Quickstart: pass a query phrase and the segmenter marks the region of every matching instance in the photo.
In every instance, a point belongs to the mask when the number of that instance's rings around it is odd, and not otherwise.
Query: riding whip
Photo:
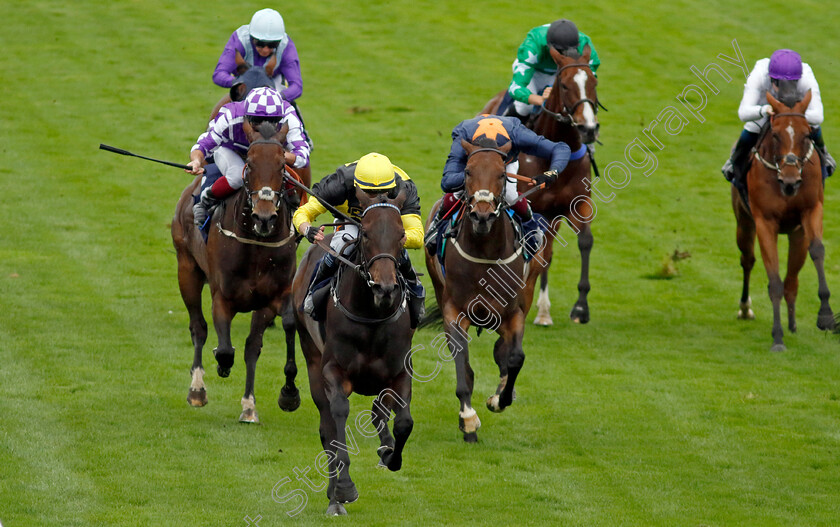
[[[190,166],[167,161],[160,160],[135,154],[126,150],[103,144],[100,144],[99,148],[104,150],[123,155],[136,157],[147,160],[191,171],[193,169]]]

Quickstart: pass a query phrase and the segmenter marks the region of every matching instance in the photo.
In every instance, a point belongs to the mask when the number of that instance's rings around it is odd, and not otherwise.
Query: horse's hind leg
[[[469,362],[468,336],[469,322],[452,304],[444,304],[443,309],[447,341],[455,363],[456,371],[456,397],[460,400],[459,429],[463,432],[465,441],[471,443],[477,442],[477,431],[481,425],[479,417],[471,405],[471,399],[474,383],[474,373]]]
[[[380,440],[380,445],[377,449],[377,454],[380,458],[379,467],[386,467],[384,460],[384,456],[393,451],[395,443],[388,426],[391,410],[391,404],[380,395],[372,402],[371,417],[371,422],[372,426],[378,433]]]
[[[217,363],[217,372],[219,376],[224,378],[229,376],[234,360],[235,350],[231,342],[230,335],[230,328],[234,313],[230,303],[222,299],[219,294],[213,295],[212,310],[213,319],[218,341],[218,346],[213,350]]]
[[[534,320],[534,324],[547,327],[552,325],[553,321],[550,314],[550,308],[551,304],[549,299],[548,276],[549,266],[540,274],[540,291],[537,303],[538,312]]]
[[[736,208],[736,219],[737,223],[736,234],[736,238],[737,244],[741,253],[740,263],[743,271],[743,282],[738,315],[738,319],[753,320],[755,316],[751,308],[751,300],[749,294],[749,288],[751,272],[754,266],[755,260],[754,248],[756,235],[754,222],[744,210],[738,213]],[[736,197],[737,201],[733,201],[733,207],[741,207],[740,200],[736,192]]]
[[[203,378],[204,372],[202,361],[202,350],[207,338],[207,324],[203,314],[201,296],[205,281],[205,276],[193,258],[179,250],[178,255],[178,272],[179,288],[190,318],[189,326],[192,342],[194,346],[194,359],[190,372],[192,378],[187,400],[191,406],[201,407],[207,404],[206,390]]]
[[[403,372],[392,384],[394,392],[399,396],[399,401],[392,395],[388,395],[388,397],[395,400],[390,405],[394,407],[395,416],[393,428],[394,430],[395,443],[392,451],[387,453],[382,457],[382,461],[390,471],[396,471],[400,470],[402,462],[402,454],[404,447],[413,428],[413,420],[410,413],[411,387],[411,377],[407,372]]]
[[[789,234],[789,249],[787,271],[784,283],[784,296],[788,310],[788,327],[791,332],[796,332],[795,305],[798,289],[798,275],[804,264],[807,257],[807,247],[803,229],[798,228]]]
[[[286,379],[286,383],[281,389],[280,395],[278,399],[278,404],[281,409],[288,412],[296,410],[300,405],[300,396],[298,388],[295,385],[295,380],[297,373],[297,368],[295,360],[295,337],[296,325],[290,296],[283,310],[282,319],[282,324],[285,335],[286,347],[286,363],[284,368],[284,372]]]
[[[570,313],[571,322],[584,324],[588,322],[590,318],[587,297],[590,290],[589,273],[590,255],[594,240],[589,223],[584,223],[578,235],[578,246],[581,257],[581,273],[578,285],[579,297],[572,309]]]
[[[239,421],[245,423],[260,423],[255,406],[254,388],[256,364],[261,353],[264,333],[266,329],[275,316],[272,308],[268,307],[255,311],[252,315],[250,333],[246,340],[244,355],[246,366],[246,376],[245,391],[241,401],[242,411]]]
[[[501,325],[499,329],[500,333],[507,343],[508,348],[507,359],[507,379],[504,387],[499,395],[498,405],[501,410],[512,404],[514,397],[514,389],[516,380],[524,362],[525,356],[522,343],[524,334],[525,314],[517,310],[516,314]]]

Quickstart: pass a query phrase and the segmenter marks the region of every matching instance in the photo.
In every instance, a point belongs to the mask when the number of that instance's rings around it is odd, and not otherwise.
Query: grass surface
[[[729,84],[711,74],[720,90],[677,136],[662,135],[656,170],[646,178],[639,169],[611,203],[599,203],[592,261],[591,324],[573,327],[566,318],[576,295],[577,249],[556,247],[551,282],[555,328],[527,327],[525,365],[517,383],[518,401],[500,416],[483,410],[482,400],[494,390],[498,372],[492,360],[492,337],[484,334],[471,349],[476,378],[474,403],[483,421],[479,445],[465,445],[458,430],[453,364],[428,383],[414,383],[414,426],[400,473],[376,471],[375,440],[355,435],[361,449],[350,467],[361,496],[341,522],[365,525],[417,524],[710,525],[834,525],[840,515],[840,356],[837,339],[816,330],[816,273],[809,262],[801,274],[798,334],[786,334],[787,353],[769,354],[771,314],[763,268],[757,264],[752,288],[756,322],[735,321],[741,277],[728,189],[718,170],[741,128],[736,115],[743,73],[718,59],[735,38],[749,66],[778,47],[796,48],[815,69],[826,109],[825,137],[830,147],[840,145],[837,44],[832,17],[822,2],[799,1],[794,14],[784,2],[599,2],[590,6],[522,5],[496,1],[475,4],[396,0],[346,3],[308,2],[281,8],[300,53],[304,79],[303,112],[316,146],[312,161],[316,179],[372,150],[387,154],[418,182],[425,211],[437,197],[451,129],[508,84],[515,50],[529,28],[565,15],[592,37],[602,59],[599,96],[604,104],[599,166],[624,158],[624,150],[675,97],[697,80],[688,68],[718,62],[732,79]],[[261,515],[260,525],[321,524],[327,498],[294,478],[318,456],[317,414],[301,371],[302,406],[286,415],[275,404],[282,381],[282,331],[269,330],[257,373],[256,394],[262,425],[245,427],[236,422],[245,377],[241,360],[248,323],[240,314],[233,326],[238,361],[229,379],[216,378],[207,349],[209,406],[196,410],[185,404],[192,350],[167,226],[188,176],[174,169],[98,151],[99,142],[182,163],[222,91],[209,78],[229,33],[264,5],[256,3],[70,2],[12,0],[4,3],[3,64],[8,83],[0,114],[2,190],[0,209],[0,511],[2,525],[243,525]],[[829,286],[840,287],[836,180],[826,187],[825,238]],[[285,477],[292,480],[274,494],[305,488],[309,504],[293,519],[284,514],[295,504],[274,501],[271,490]],[[651,280],[674,249],[691,253],[673,280]],[[436,357],[430,350],[415,357],[418,372],[433,372]],[[370,399],[353,396],[350,415],[369,407]],[[428,348],[436,332],[428,330],[414,338]]]

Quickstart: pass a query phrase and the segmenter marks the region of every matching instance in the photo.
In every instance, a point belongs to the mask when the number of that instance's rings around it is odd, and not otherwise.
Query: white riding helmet
[[[275,10],[267,8],[257,11],[252,18],[249,27],[250,36],[257,40],[273,42],[279,42],[286,38],[285,26],[282,16]]]

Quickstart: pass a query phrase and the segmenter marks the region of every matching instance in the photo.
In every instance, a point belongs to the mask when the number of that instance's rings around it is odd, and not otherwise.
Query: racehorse
[[[813,142],[809,139],[810,128],[804,114],[812,98],[809,90],[801,101],[785,105],[767,92],[767,99],[774,111],[753,152],[754,159],[747,174],[748,204],[744,202],[736,188],[732,186],[732,203],[737,223],[736,235],[743,269],[743,285],[738,317],[742,319],[754,319],[749,292],[750,274],[755,261],[754,246],[757,234],[762,257],[769,280],[768,291],[773,307],[772,351],[785,351],[780,313],[780,303],[783,295],[788,309],[788,327],[791,332],[796,332],[795,304],[798,288],[798,275],[809,253],[817,270],[820,305],[816,326],[822,330],[834,328],[834,317],[828,301],[830,294],[824,273],[823,218],[823,184],[819,160]],[[777,238],[780,233],[789,235],[789,247],[787,273],[783,284],[780,277]]]
[[[205,282],[209,282],[212,299],[212,316],[219,344],[214,351],[219,376],[227,378],[235,358],[230,336],[231,321],[236,313],[253,311],[250,332],[245,344],[246,383],[240,422],[258,422],[254,396],[255,367],[262,348],[264,331],[278,314],[282,315],[286,342],[287,361],[285,367],[286,384],[281,390],[279,404],[282,409],[292,412],[300,405],[300,397],[294,382],[297,371],[295,363],[294,323],[289,303],[296,258],[296,234],[291,224],[290,212],[284,200],[284,139],[289,127],[285,123],[279,131],[271,123],[262,123],[255,131],[246,120],[244,128],[250,142],[244,174],[244,187],[215,211],[206,245],[193,221],[193,197],[200,185],[200,175],[185,189],[178,202],[171,230],[178,261],[178,277],[181,294],[190,316],[190,331],[194,348],[194,359],[191,371],[192,380],[187,400],[191,406],[204,406],[207,402],[201,352],[207,337],[207,326],[202,310],[202,293]]]
[[[410,348],[414,330],[410,328],[406,285],[396,268],[405,237],[400,211],[406,193],[402,193],[390,200],[385,193],[372,196],[357,189],[357,197],[363,210],[357,248],[351,260],[339,255],[340,267],[323,322],[317,322],[303,312],[302,306],[313,271],[324,250],[317,244],[307,250],[295,275],[293,289],[295,312],[302,350],[306,359],[312,397],[320,413],[320,437],[329,462],[330,479],[327,495],[329,502],[327,515],[347,514],[343,504],[355,501],[359,495],[349,473],[348,445],[356,444],[348,422],[350,393],[376,396],[369,418],[361,428],[373,431],[368,436],[378,433],[381,444],[377,451],[380,457],[380,464],[395,472],[401,468],[403,448],[413,428],[409,405],[411,398],[411,379],[408,369]],[[392,437],[387,425],[392,409],[395,413]],[[358,417],[355,422],[358,430],[360,421]]]
[[[500,335],[494,346],[494,358],[499,368],[500,381],[496,391],[485,403],[491,411],[502,412],[515,398],[514,385],[524,361],[523,340],[525,319],[531,305],[537,276],[546,268],[539,252],[527,264],[523,255],[524,246],[517,241],[512,219],[503,204],[505,177],[505,160],[511,148],[510,142],[499,148],[493,140],[478,139],[478,144],[460,142],[468,156],[465,171],[465,200],[458,218],[457,234],[451,240],[444,254],[444,268],[440,266],[437,256],[426,249],[426,264],[433,284],[449,347],[455,361],[457,378],[456,395],[460,402],[459,425],[466,442],[476,442],[480,420],[471,403],[475,375],[469,363],[469,325],[495,331]],[[441,204],[438,200],[431,212],[426,228]],[[436,318],[429,315],[423,326]]]
[[[590,158],[585,146],[597,140],[600,125],[597,118],[599,103],[596,91],[597,81],[589,65],[591,51],[588,45],[579,58],[567,57],[550,48],[550,54],[559,67],[550,94],[532,123],[533,130],[548,139],[567,143],[573,154],[566,168],[552,185],[534,195],[530,200],[532,208],[551,222],[552,231],[558,235],[564,218],[576,234],[581,258],[581,272],[578,284],[579,296],[570,313],[570,319],[576,323],[587,323],[590,318],[587,296],[590,289],[589,274],[589,259],[594,240],[590,225],[594,212],[591,196]],[[541,276],[540,292],[537,304],[538,308],[535,324],[549,327],[552,323],[548,286],[548,268]],[[534,177],[549,169],[549,160],[521,154],[519,158],[519,175]],[[482,113],[497,113],[504,94],[500,92],[483,108]],[[552,243],[547,243],[544,259],[550,265],[553,252]],[[527,183],[519,182],[520,191],[527,189]]]
[[[275,84],[271,77],[277,62],[276,53],[263,68],[253,66],[246,62],[237,50],[235,58],[237,66],[237,77],[234,81],[228,94],[224,95],[215,105],[210,116],[210,122],[217,116],[222,106],[233,101],[242,101],[253,88],[264,87],[274,88]],[[311,182],[311,166],[307,164],[303,167],[295,169],[295,173],[299,175],[303,184],[309,186]]]

